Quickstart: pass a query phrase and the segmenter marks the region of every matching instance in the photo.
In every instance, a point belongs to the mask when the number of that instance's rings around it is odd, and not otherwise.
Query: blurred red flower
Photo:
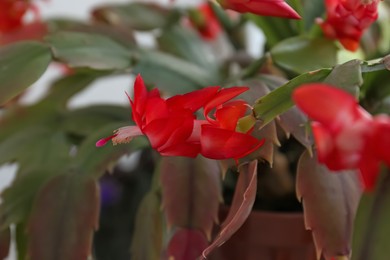
[[[101,146],[112,140],[114,144],[130,142],[132,138],[141,135],[147,136],[153,148],[157,150],[161,155],[195,157],[199,154],[212,159],[239,159],[258,149],[265,141],[256,139],[248,133],[241,133],[236,131],[237,122],[246,112],[248,105],[245,101],[240,100],[230,101],[235,97],[246,91],[247,87],[234,87],[230,88],[210,87],[165,99],[161,98],[158,88],[148,92],[141,77],[137,76],[134,85],[134,100],[129,99],[132,109],[132,117],[137,126],[128,126],[118,129],[112,136],[99,140],[96,145]],[[205,119],[200,120],[196,118],[195,114],[200,108],[204,109]],[[214,111],[213,117],[209,115]]]
[[[360,39],[365,30],[374,22],[375,22],[378,16],[377,5],[378,7],[379,0],[325,0],[326,10],[327,16],[325,21],[319,18],[317,21],[321,27],[326,37],[339,40],[342,45],[348,50],[355,51],[358,49]]]
[[[387,151],[390,144],[390,117],[384,115],[373,117],[359,105],[354,97],[340,89],[325,84],[317,83],[303,85],[293,92],[293,99],[297,106],[313,120],[312,125],[312,129],[315,140],[318,157],[318,160],[332,170],[352,169],[356,168],[360,169],[362,180],[367,190],[371,190],[375,185],[379,170],[380,163],[384,162],[390,167],[390,157]]]
[[[216,38],[222,31],[221,26],[216,16],[209,3],[204,3],[197,8],[190,11],[189,16],[189,20],[191,24],[199,33],[203,39],[208,40],[212,40]]]
[[[287,18],[299,19],[301,18],[297,12],[293,9],[283,0],[217,0],[221,5],[224,9],[230,9],[242,13],[251,13],[264,16],[271,16]]]

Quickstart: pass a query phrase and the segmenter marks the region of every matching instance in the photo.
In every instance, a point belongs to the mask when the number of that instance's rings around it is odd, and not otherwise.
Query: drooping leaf
[[[358,208],[354,227],[353,240],[352,260],[363,260],[367,259],[374,260],[383,260],[387,259],[390,253],[390,250],[387,237],[390,231],[390,224],[388,220],[390,216],[390,176],[388,171],[379,178],[377,187],[374,192],[365,192],[363,195]]]
[[[337,53],[338,49],[333,41],[322,38],[316,38],[312,39],[301,36],[289,38],[279,43],[272,48],[270,52],[273,60],[277,65],[287,70],[297,73],[303,73],[323,68],[329,68],[333,66],[337,63]],[[306,56],[310,56],[310,59],[301,58]],[[321,49],[321,51],[317,50]]]
[[[83,174],[94,176],[99,176],[107,170],[110,170],[115,164],[120,157],[131,152],[132,151],[143,148],[148,146],[148,142],[145,137],[138,137],[131,141],[130,144],[124,144],[113,146],[110,142],[103,147],[96,147],[96,142],[100,139],[112,135],[113,131],[128,124],[128,122],[118,123],[112,123],[99,129],[86,138],[80,146],[76,159],[76,162],[82,170]]]
[[[129,50],[109,38],[102,35],[76,32],[58,32],[46,37],[46,41],[51,45],[54,57],[72,67],[86,67],[98,70],[118,70],[128,68],[131,63],[131,54]]]
[[[9,100],[16,96],[40,78],[47,68],[52,59],[49,47],[41,43],[32,41],[30,42],[22,42],[0,48],[0,94],[0,105],[5,103]]]
[[[306,228],[312,230],[314,240],[317,252],[317,257],[319,260],[321,255],[327,259],[333,259],[334,257],[349,256],[351,252],[351,243],[354,219],[362,191],[362,187],[360,183],[358,172],[354,171],[347,171],[331,172],[326,166],[319,164],[316,158],[316,154],[311,158],[307,150],[302,155],[298,163],[297,178],[297,198],[302,201],[304,209],[305,221]]]
[[[209,238],[211,238],[211,233],[214,222],[216,222],[218,217],[218,206],[221,200],[220,173],[216,161],[210,160],[199,156],[195,159],[182,157],[166,157],[162,158],[160,168],[160,178],[162,190],[162,205],[166,218],[168,229],[175,227],[194,228],[201,230]]]
[[[46,183],[39,193],[37,198],[34,203],[33,210],[28,223],[28,234],[30,238],[28,246],[28,259],[35,260],[51,260],[88,259],[91,252],[93,230],[97,229],[99,213],[99,189],[95,179],[82,177],[79,173],[68,172],[67,174],[60,175],[52,179]]]
[[[229,212],[226,218],[222,224],[221,229],[216,237],[209,247],[208,247],[203,251],[201,259],[205,259],[214,249],[220,246],[230,238],[243,224],[248,217],[251,211],[256,197],[257,181],[257,159],[247,164],[241,166],[238,180],[236,186],[235,192],[232,204]]]
[[[134,73],[142,73],[142,76],[146,82],[156,85],[159,88],[167,91],[171,93],[180,94],[185,93],[207,86],[214,85],[218,80],[218,76],[202,67],[171,55],[166,54],[161,52],[148,50],[149,51],[140,51],[139,55],[139,59],[133,69]]]
[[[176,230],[168,245],[167,252],[167,259],[184,260],[196,260],[201,255],[203,251],[208,245],[208,241],[204,234],[200,230],[194,229],[190,229],[180,228]]]
[[[163,214],[161,208],[161,200],[158,193],[152,190],[145,196],[140,205],[138,209],[135,224],[135,229],[132,240],[131,249],[131,254],[133,259],[137,259],[152,260],[159,259],[162,251],[163,235]]]
[[[23,221],[15,226],[15,239],[16,249],[18,257],[18,260],[25,260],[25,259],[27,252],[27,250],[28,241],[27,234],[26,225]]]
[[[0,259],[3,260],[8,256],[9,252],[11,238],[11,234],[9,226],[8,228],[6,228],[1,231],[0,232]]]
[[[135,30],[151,30],[164,27],[177,21],[180,16],[178,10],[171,10],[152,3],[139,3],[120,4],[103,6],[93,10],[93,18],[113,25],[117,25]]]
[[[346,91],[357,97],[359,93],[359,89],[363,82],[361,67],[361,61],[357,60],[352,60],[342,64],[338,65],[334,67],[332,71],[323,82],[341,88]]]
[[[294,89],[299,86],[305,83],[316,82],[320,82],[324,80],[329,74],[331,70],[329,69],[321,69],[321,70],[305,73],[291,80],[285,84],[278,88],[274,90],[265,96],[258,99],[255,104],[253,110],[256,118],[261,121],[262,125],[266,125],[268,123],[276,117],[286,111],[294,105],[291,99],[291,95]]]

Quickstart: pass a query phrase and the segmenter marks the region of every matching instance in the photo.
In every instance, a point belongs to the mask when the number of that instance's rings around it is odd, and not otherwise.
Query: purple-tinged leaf
[[[205,233],[210,240],[213,225],[218,219],[218,208],[221,201],[221,174],[216,161],[207,159],[200,156],[194,159],[181,157],[164,157],[161,162],[160,169],[160,177],[162,193],[162,206],[165,212],[168,229],[175,227],[181,227],[198,229]]]
[[[167,259],[182,260],[196,260],[201,255],[203,250],[208,246],[208,241],[204,234],[200,230],[194,229],[189,229],[179,228],[171,239],[168,246],[167,251]]]
[[[10,240],[11,239],[10,228],[6,228],[0,232],[0,260],[1,260],[5,259],[8,255],[9,254]]]
[[[353,224],[357,208],[362,192],[362,187],[360,183],[358,172],[352,170],[333,172],[328,170],[326,166],[319,164],[316,158],[316,153],[312,159],[306,150],[299,159],[297,174],[297,198],[302,201],[304,209],[305,221],[306,228],[312,230],[314,240],[318,259],[322,256],[326,259],[331,259],[335,257],[349,256],[351,252],[351,244]]]
[[[27,229],[29,237],[28,252],[28,259],[33,260],[63,260],[78,259],[83,260],[88,259],[91,250],[93,231],[98,227],[99,207],[99,192],[97,184],[95,180],[91,178],[87,178],[79,173],[69,173],[65,175],[59,175],[48,181],[38,194],[33,206]]]
[[[215,239],[208,248],[203,251],[201,259],[205,259],[214,249],[220,246],[225,242],[243,225],[245,221],[248,217],[251,211],[256,197],[257,181],[257,159],[251,162],[240,167],[239,177],[237,182],[234,196],[230,211],[221,226],[221,229]]]
[[[298,141],[307,149],[311,152],[311,148],[313,144],[312,136],[308,133],[306,125],[307,123],[307,117],[295,106],[279,116],[277,121],[280,127],[281,127],[288,137],[291,135]]]

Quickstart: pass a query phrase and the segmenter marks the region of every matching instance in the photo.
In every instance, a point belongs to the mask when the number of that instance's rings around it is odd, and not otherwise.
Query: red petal
[[[326,84],[317,83],[303,85],[295,90],[292,97],[297,106],[312,119],[319,122],[329,129],[337,131],[340,127],[353,122],[359,113],[359,106],[354,97],[340,89],[331,86]]]
[[[248,12],[264,16],[272,16],[299,19],[301,18],[297,12],[293,9],[285,2],[282,0],[249,0],[245,1],[241,0],[224,0],[225,8],[231,9],[240,12],[244,13]]]
[[[215,96],[219,89],[219,87],[209,87],[199,90],[195,91],[182,95],[177,95],[170,98],[166,100],[168,107],[173,110],[178,108],[183,109],[188,109],[194,112],[201,108],[202,107],[214,96]]]
[[[140,74],[138,74],[135,80],[134,85],[134,93],[133,110],[135,110],[139,115],[143,115],[144,114],[144,110],[148,95],[146,87],[142,78]]]
[[[200,143],[201,141],[201,154],[207,158],[214,159],[227,159],[231,158],[238,159],[243,157],[251,153],[257,149],[264,144],[264,140],[259,140],[250,135],[236,132],[215,127],[208,125],[202,125]]]
[[[201,148],[199,143],[195,143],[185,142],[187,143],[182,143],[172,146],[169,147],[160,151],[160,154],[164,156],[182,156],[194,158],[200,153]]]
[[[225,129],[233,130],[233,132],[236,128],[238,120],[245,115],[247,108],[248,110],[248,105],[245,101],[239,100],[235,100],[237,101],[232,101],[226,104],[224,104],[222,108],[217,109],[216,114],[216,119],[221,127]]]
[[[204,107],[204,115],[206,118],[211,120],[208,116],[209,112],[213,109],[222,104],[228,101],[250,89],[247,87],[232,87],[230,88],[225,88],[220,90]]]
[[[327,129],[322,127],[322,125],[317,122],[313,122],[311,126],[315,141],[317,152],[318,160],[323,163],[326,162],[329,155],[332,151],[334,146],[332,137]]]
[[[168,108],[165,102],[166,101],[159,97],[152,97],[147,99],[143,116],[144,118],[143,124],[147,124],[153,121],[154,120],[167,117],[169,114]]]

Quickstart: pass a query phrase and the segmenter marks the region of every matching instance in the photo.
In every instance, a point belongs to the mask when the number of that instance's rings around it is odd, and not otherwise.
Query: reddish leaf
[[[9,253],[10,241],[11,237],[10,230],[8,227],[0,232],[0,258],[1,260],[5,259],[8,255]]]
[[[290,109],[284,113],[279,116],[279,120],[276,120],[288,137],[292,134],[295,139],[300,142],[304,147],[310,151],[313,144],[312,136],[308,134],[307,128],[305,126],[307,123],[307,117],[295,106]]]
[[[210,238],[213,225],[217,220],[218,214],[218,207],[221,200],[220,173],[216,161],[206,159],[200,156],[194,159],[182,157],[163,157],[160,167],[160,178],[162,189],[162,206],[165,212],[168,228],[175,227],[197,228],[205,233],[208,238]]]
[[[327,260],[339,256],[348,256],[351,251],[351,241],[354,218],[362,191],[358,173],[354,171],[345,171],[333,172],[317,162],[316,153],[314,158],[310,157],[307,150],[302,155],[298,163],[297,182],[297,195],[299,199],[303,201],[306,228],[312,230],[314,241],[316,246],[318,260],[322,254]]]
[[[221,226],[221,229],[215,240],[214,240],[210,246],[203,251],[201,259],[205,259],[214,249],[220,246],[230,238],[243,224],[248,217],[251,211],[256,197],[257,179],[257,159],[247,164],[241,166],[238,180],[231,208],[228,215],[225,220]]]
[[[194,260],[198,258],[201,254],[204,249],[209,245],[207,239],[201,231],[194,229],[178,229],[170,241],[167,249],[168,259],[181,260]]]
[[[79,173],[76,174],[70,173],[66,175],[59,175],[51,179],[40,191],[34,204],[28,225],[29,242],[28,249],[28,259],[33,260],[64,260],[77,259],[84,260],[89,257],[91,249],[93,230],[97,228],[99,212],[99,193],[97,184],[94,179],[85,177]]]

